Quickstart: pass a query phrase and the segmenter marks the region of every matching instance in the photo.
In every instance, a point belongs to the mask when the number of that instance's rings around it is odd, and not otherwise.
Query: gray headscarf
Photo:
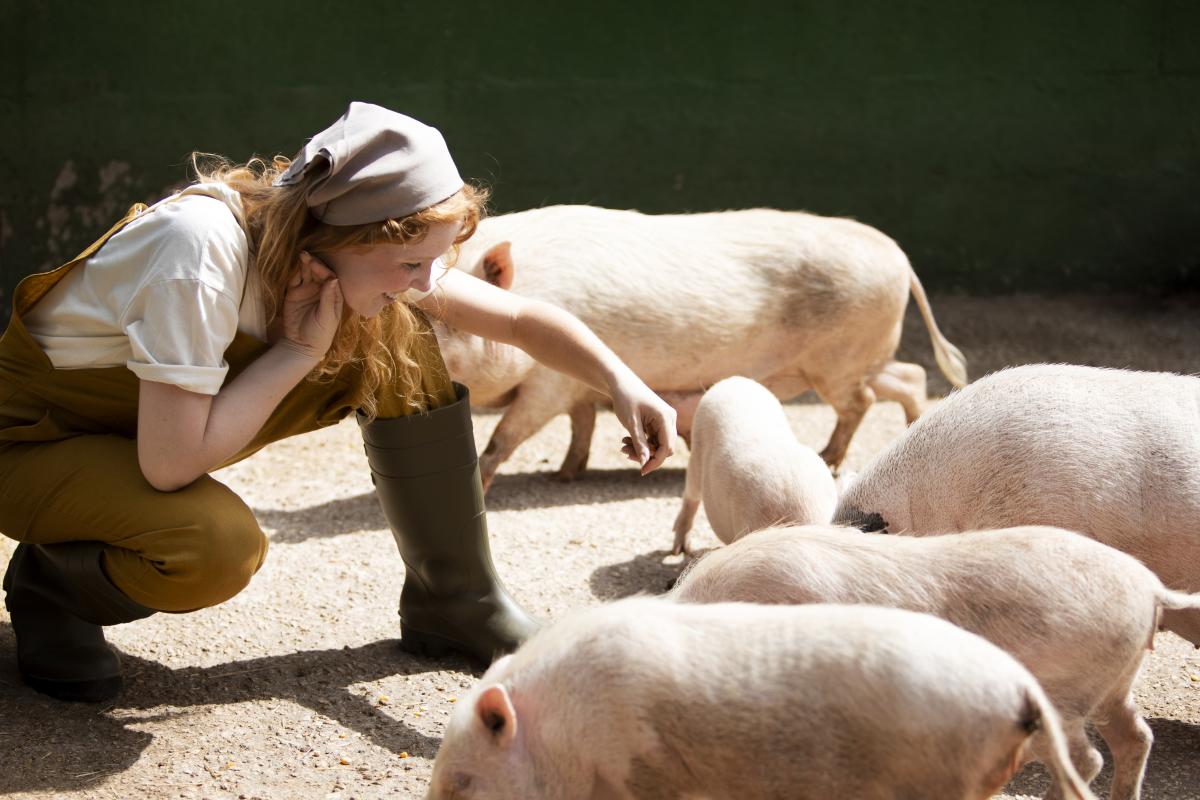
[[[292,185],[305,176],[315,176],[308,190],[307,201],[313,216],[329,225],[356,225],[403,217],[434,205],[458,192],[464,185],[440,132],[412,118],[373,104],[352,102],[344,115],[306,144],[286,171],[275,181],[275,185]]]

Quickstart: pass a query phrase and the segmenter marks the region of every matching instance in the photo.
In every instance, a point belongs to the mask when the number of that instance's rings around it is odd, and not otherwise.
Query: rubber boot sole
[[[401,629],[400,650],[415,655],[429,657],[443,657],[449,655],[461,655],[475,661],[479,661],[464,644],[452,639],[436,634],[417,630],[401,623]]]
[[[73,702],[99,703],[114,699],[121,693],[124,687],[123,678],[120,674],[106,678],[83,681],[64,681],[38,678],[22,674],[23,681],[31,688],[41,693],[62,701]]]

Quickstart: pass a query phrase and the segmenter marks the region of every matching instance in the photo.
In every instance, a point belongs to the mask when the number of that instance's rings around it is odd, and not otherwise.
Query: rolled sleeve
[[[151,284],[139,293],[130,307],[124,327],[130,343],[131,357],[125,365],[141,379],[176,385],[188,391],[211,395],[218,394],[229,369],[223,354],[236,335],[239,317],[238,303],[224,293],[196,279],[172,279]]]

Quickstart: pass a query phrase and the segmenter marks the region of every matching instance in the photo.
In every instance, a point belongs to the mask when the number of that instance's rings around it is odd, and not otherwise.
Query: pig
[[[715,535],[726,545],[749,532],[777,524],[829,523],[837,502],[837,490],[829,468],[814,451],[796,441],[779,401],[764,386],[744,377],[730,377],[719,382],[705,392],[696,411],[682,505],[674,524],[674,554],[691,553],[688,536],[701,501]]]
[[[1021,762],[1033,731],[1044,731],[1053,746],[1048,767],[1066,798],[1094,797],[1071,765],[1057,713],[1032,675],[1013,658],[980,637],[928,615],[887,608],[845,605],[771,606],[739,603],[690,605],[637,596],[581,612],[540,631],[516,652],[497,661],[453,711],[435,761],[428,798],[465,800],[686,797],[721,799],[792,798],[798,800],[918,798],[969,800],[989,797],[1006,783]]]
[[[668,597],[678,602],[853,603],[884,605],[933,614],[985,638],[1017,658],[1037,678],[1061,716],[1072,760],[1083,780],[1090,782],[1101,769],[1102,755],[1089,743],[1084,723],[1091,719],[1109,746],[1115,762],[1111,798],[1138,799],[1153,736],[1134,703],[1133,686],[1162,609],[1200,609],[1200,596],[1171,592],[1155,575],[1133,557],[1068,530],[1033,526],[985,531],[970,536],[946,535],[921,538],[862,533],[853,528],[817,525],[762,530],[697,560],[683,574]],[[1040,757],[1049,744],[1043,739],[1034,741],[1033,752]]]
[[[703,389],[735,373],[759,381],[783,401],[812,388],[837,411],[837,424],[821,456],[834,468],[841,464],[852,436],[875,397],[899,401],[909,422],[918,418],[926,402],[925,371],[918,365],[894,361],[909,292],[914,296],[930,335],[938,365],[956,387],[966,384],[965,358],[939,331],[921,284],[900,247],[880,231],[852,220],[768,209],[658,216],[587,206],[555,206],[486,218],[459,252],[458,267],[499,287],[566,308],[593,329],[646,383],[676,407],[679,434],[690,436],[690,415]],[[559,413],[569,413],[573,434],[558,477],[571,480],[586,467],[600,393],[535,361],[517,348],[483,340],[439,323],[434,325],[450,375],[470,387],[476,407],[507,407],[479,461],[485,489],[499,467],[521,443]]]
[[[1134,556],[1153,571],[1169,589],[1200,593],[1200,377],[1064,365],[1030,365],[1001,370],[946,398],[871,461],[843,492],[833,520],[869,531],[922,535],[1031,524],[1050,525],[1077,531]],[[1200,647],[1200,614],[1192,610],[1167,610],[1162,625]]]

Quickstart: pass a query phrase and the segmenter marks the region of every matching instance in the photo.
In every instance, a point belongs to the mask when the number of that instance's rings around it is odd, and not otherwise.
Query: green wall
[[[571,201],[665,213],[766,205],[857,217],[897,237],[930,289],[987,293],[1020,290],[1174,291],[1200,288],[1200,4],[1191,0],[992,0],[616,3],[606,4],[343,2],[43,2],[0,0],[0,114],[0,286],[6,295],[20,276],[71,256],[135,200],[151,200],[185,176],[185,157],[194,148],[242,159],[254,154],[293,153],[355,98],[383,103],[442,128],[464,174],[492,185],[498,212]]]

